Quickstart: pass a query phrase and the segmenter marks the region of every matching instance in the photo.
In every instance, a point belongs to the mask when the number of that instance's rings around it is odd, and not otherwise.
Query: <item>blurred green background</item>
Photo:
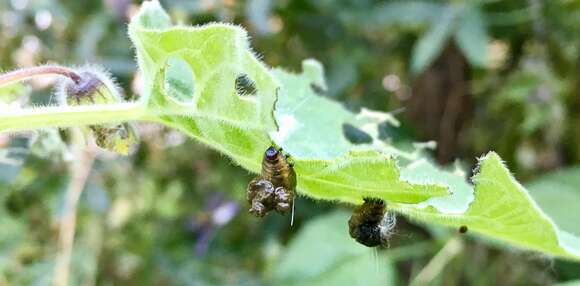
[[[403,124],[399,130],[382,130],[396,142],[436,140],[439,146],[431,155],[443,166],[458,160],[471,169],[477,157],[492,149],[498,152],[518,179],[528,184],[539,203],[552,217],[579,209],[580,193],[580,154],[580,0],[383,1],[363,0],[278,1],[260,0],[166,0],[161,2],[177,23],[197,25],[216,21],[233,22],[248,29],[253,47],[266,64],[298,71],[302,59],[313,57],[324,63],[329,89],[328,95],[355,111],[363,107],[384,111],[396,111]],[[580,264],[550,259],[538,254],[520,251],[441,227],[416,224],[400,217],[389,247],[377,250],[364,248],[348,237],[347,222],[351,206],[297,199],[295,224],[291,227],[289,217],[271,215],[261,220],[248,215],[244,188],[253,175],[233,165],[224,157],[174,131],[152,124],[138,124],[142,142],[134,154],[126,158],[103,152],[98,156],[79,204],[70,285],[410,285],[547,285],[580,279]],[[53,276],[63,199],[69,179],[69,132],[49,130],[35,133],[0,134],[0,285],[50,285]],[[100,63],[116,77],[128,100],[138,97],[140,80],[125,25],[140,3],[128,0],[61,1],[53,0],[0,0],[0,68],[4,70],[47,63],[74,65]],[[41,79],[16,87],[19,99],[5,89],[0,92],[0,108],[56,103],[51,91],[52,78]],[[580,231],[579,221],[567,221],[568,228]],[[555,196],[566,197],[567,206],[561,206]]]

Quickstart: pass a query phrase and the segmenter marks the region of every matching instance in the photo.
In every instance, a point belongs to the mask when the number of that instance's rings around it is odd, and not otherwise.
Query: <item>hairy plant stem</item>
[[[78,203],[79,199],[88,179],[95,157],[95,151],[86,146],[82,139],[82,132],[76,128],[73,134],[74,144],[73,144],[75,160],[70,163],[70,171],[71,177],[65,197],[62,215],[60,220],[58,249],[53,279],[53,285],[58,286],[64,286],[68,285],[70,273],[70,265],[74,242],[74,238],[76,230],[76,216]]]
[[[139,120],[149,120],[145,107],[139,102],[122,103],[101,105],[71,106],[55,106],[35,108],[4,110],[0,110],[0,132],[13,131],[31,130],[49,127],[66,127],[92,125],[107,123],[120,122]]]
[[[41,66],[18,69],[4,74],[0,75],[0,86],[20,81],[27,79],[31,77],[42,75],[59,75],[67,77],[74,81],[75,83],[79,83],[81,81],[81,77],[72,69],[67,67],[62,66],[50,65]]]
[[[13,108],[9,110],[0,110],[0,132],[7,131],[33,130],[48,127],[68,127],[89,125],[136,120],[147,120],[145,110],[145,106],[139,102],[120,103],[99,105],[65,106],[56,106],[38,107],[19,109]],[[46,65],[15,70],[4,74],[0,74],[0,86],[22,81],[29,78],[44,75],[58,75],[66,77],[72,80],[76,84],[80,84],[82,80],[81,76],[74,70],[68,67],[53,65]]]

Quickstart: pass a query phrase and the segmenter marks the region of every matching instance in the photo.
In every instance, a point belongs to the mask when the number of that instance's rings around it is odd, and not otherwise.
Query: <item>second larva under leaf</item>
[[[351,217],[348,222],[349,228],[349,234],[358,242],[368,247],[372,247],[384,245],[388,243],[388,239],[392,233],[396,223],[396,218],[394,213],[387,211],[384,201],[377,199],[366,198],[363,204],[355,208]]]

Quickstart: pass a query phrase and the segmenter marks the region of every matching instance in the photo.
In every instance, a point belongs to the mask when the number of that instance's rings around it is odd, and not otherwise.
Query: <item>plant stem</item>
[[[148,120],[144,105],[139,102],[130,102],[128,103],[123,103],[100,105],[72,106],[58,106],[35,108],[8,110],[0,110],[0,132],[11,131],[31,130],[49,127],[65,127],[91,125],[116,122],[122,122],[136,120]]]
[[[68,285],[69,279],[71,257],[73,249],[75,232],[76,232],[76,214],[79,199],[88,179],[95,157],[95,152],[90,150],[90,147],[86,147],[82,139],[82,135],[80,130],[76,129],[73,134],[75,141],[73,146],[75,155],[75,160],[71,162],[70,166],[71,180],[66,191],[62,216],[60,222],[60,227],[57,257],[53,280],[53,285],[58,286],[64,286]]]
[[[445,245],[430,261],[420,272],[409,285],[415,286],[430,285],[433,279],[440,273],[450,260],[462,251],[464,246],[461,239],[459,237],[455,236],[448,241]]]
[[[59,75],[64,76],[69,78],[78,84],[80,82],[81,78],[74,70],[67,67],[50,65],[45,66],[41,66],[25,68],[20,69],[16,70],[0,75],[0,86],[12,83],[17,81],[21,81],[31,77],[42,75]]]

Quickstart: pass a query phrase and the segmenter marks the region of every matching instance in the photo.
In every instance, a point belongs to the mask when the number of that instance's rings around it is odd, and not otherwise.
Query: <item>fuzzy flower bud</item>
[[[98,68],[92,67],[78,69],[78,78],[74,79],[67,78],[62,82],[58,91],[58,96],[61,102],[70,106],[118,103],[124,101],[118,88],[111,79],[110,75]],[[138,143],[138,138],[132,127],[129,123],[120,123],[118,124],[106,124],[89,126],[95,139],[97,146],[110,151],[122,154],[127,154],[132,147]]]

